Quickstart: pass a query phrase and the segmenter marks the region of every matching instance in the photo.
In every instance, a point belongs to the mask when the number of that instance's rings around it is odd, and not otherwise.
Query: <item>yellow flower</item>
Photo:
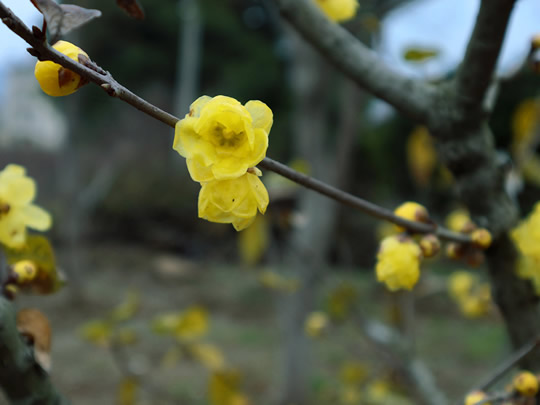
[[[314,311],[309,314],[305,321],[304,328],[306,333],[309,337],[316,338],[321,337],[328,328],[329,326],[329,320],[327,316],[324,312],[318,311]]]
[[[47,94],[51,96],[65,96],[73,93],[85,83],[79,75],[65,68],[58,64],[51,61],[37,61],[35,68],[35,76],[39,83],[42,90]],[[88,55],[78,47],[66,41],[59,41],[52,46],[57,51],[78,62],[80,55],[88,58]]]
[[[457,209],[459,210],[452,211],[447,217],[445,222],[447,227],[451,230],[457,232],[463,232],[468,233],[475,229],[475,226],[470,217],[467,211],[463,209]]]
[[[468,272],[464,271],[454,271],[449,278],[448,289],[451,296],[458,300],[463,297],[469,296],[472,289],[476,281],[475,277]]]
[[[190,111],[185,118],[179,121],[176,125],[173,147],[181,155],[187,159],[187,166],[193,181],[204,182],[237,178],[246,173],[247,169],[259,163],[265,156],[268,145],[268,137],[273,121],[272,112],[268,106],[260,101],[248,101],[244,107],[235,99],[224,96],[217,96],[213,98],[206,96],[202,96],[191,105]]]
[[[26,227],[42,231],[47,230],[51,225],[51,218],[49,214],[41,208],[31,203],[36,193],[36,188],[34,180],[25,175],[25,169],[21,166],[10,164],[4,170],[0,171],[0,242],[11,248],[21,247],[24,243],[26,239]]]
[[[465,405],[474,405],[484,400],[488,397],[487,394],[482,391],[475,391],[468,394],[465,399]],[[492,403],[490,402],[486,402],[482,404],[485,405],[491,405]]]
[[[416,221],[420,222],[429,223],[430,221],[429,214],[426,208],[420,204],[413,202],[405,202],[395,209],[394,212],[395,215],[406,219],[412,221]],[[405,231],[404,227],[396,226],[399,232]]]
[[[522,395],[528,397],[534,397],[538,393],[539,387],[539,383],[537,377],[532,373],[528,371],[523,371],[514,378],[513,383],[514,389]]]
[[[198,208],[199,212],[199,217],[212,222],[223,223],[231,223],[237,231],[247,228],[254,220],[257,214],[257,210],[264,214],[269,201],[268,193],[264,185],[259,179],[260,171],[256,170],[257,174],[247,173],[238,178],[226,180],[216,180],[203,183],[199,196]]]
[[[540,203],[537,203],[534,208],[533,212],[514,229],[511,233],[513,239],[522,254],[537,262],[540,262]]]
[[[353,18],[356,14],[359,5],[357,0],[316,0],[317,5],[319,6],[329,19],[335,22],[342,22]]]
[[[418,280],[420,273],[419,264],[420,266],[421,251],[420,247],[411,239],[400,236],[391,236],[386,238],[382,241],[380,249],[377,255],[376,273],[378,281],[386,283],[387,288],[392,291],[403,289],[411,290]]]

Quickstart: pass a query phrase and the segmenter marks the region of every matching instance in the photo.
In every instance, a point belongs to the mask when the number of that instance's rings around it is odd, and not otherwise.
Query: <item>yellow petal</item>
[[[6,193],[6,197],[5,198],[7,203],[10,204],[22,205],[30,203],[35,197],[36,192],[36,188],[34,180],[28,177],[21,177],[10,181],[6,184],[2,191]]]
[[[251,217],[253,218],[239,218],[232,221],[232,224],[236,231],[241,231],[245,229],[251,225],[254,221],[256,217],[256,216]]]
[[[10,176],[21,177],[25,175],[26,171],[24,167],[19,165],[14,164],[10,164],[5,167],[5,169],[1,172],[0,176],[5,176],[3,175]]]
[[[26,205],[20,208],[21,214],[24,218],[24,223],[29,227],[41,231],[45,231],[51,227],[52,221],[50,214],[46,211],[36,205],[30,204],[31,205]]]
[[[192,179],[197,182],[207,182],[211,181],[215,179],[214,175],[210,166],[206,166],[202,163],[200,155],[196,155],[192,158],[187,158],[186,162],[188,170]]]
[[[273,123],[273,114],[270,108],[264,103],[260,101],[256,100],[251,100],[246,103],[245,107],[251,115],[253,122],[253,127],[256,129],[263,129],[267,134],[269,133]]]
[[[266,153],[268,146],[268,133],[263,130],[259,129],[255,129],[254,134],[254,145],[253,150],[250,155],[250,158],[248,162],[248,168],[256,165],[263,160],[266,155]]]
[[[199,117],[202,109],[211,99],[212,101],[212,97],[207,96],[203,95],[193,102],[190,107],[189,116],[192,117]]]
[[[11,213],[8,215],[4,215],[0,220],[0,242],[11,248],[17,248],[21,247],[24,243],[26,238],[26,229],[23,221],[20,215],[16,213]]]
[[[214,175],[217,180],[234,179],[239,177],[243,175],[248,170],[249,164],[238,160],[237,158],[232,157],[230,158],[222,158],[212,166],[212,171]]]
[[[249,186],[244,177],[242,176],[241,178],[229,180],[222,180],[224,181],[217,180],[202,186],[211,192],[210,199],[215,206],[221,210],[227,212],[231,212],[245,199],[249,192]]]
[[[269,201],[269,196],[267,191],[264,185],[259,178],[255,175],[248,173],[247,178],[250,184],[251,191],[257,203],[258,208],[261,213],[264,214],[268,205]]]

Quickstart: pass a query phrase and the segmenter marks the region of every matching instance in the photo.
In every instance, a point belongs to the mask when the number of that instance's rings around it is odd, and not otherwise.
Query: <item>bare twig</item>
[[[490,388],[494,384],[524,358],[537,348],[540,346],[540,336],[535,338],[531,341],[513,353],[507,358],[470,391],[476,390],[480,390],[484,391]]]
[[[150,116],[174,128],[179,119],[173,115],[166,112],[146,101],[118,83],[113,77],[91,61],[87,61],[84,65],[73,60],[60,53],[43,41],[40,36],[36,36],[16,15],[0,1],[0,19],[14,32],[26,41],[38,55],[40,59],[53,61],[77,73],[90,82],[97,84],[105,90],[108,94],[124,101]],[[300,173],[280,163],[269,158],[265,158],[259,165],[264,168],[275,172],[297,183],[344,204],[380,219],[387,220],[405,228],[414,233],[436,233],[440,238],[462,243],[471,243],[469,235],[452,232],[436,225],[406,220],[393,214],[393,212],[370,202],[350,194],[311,177]]]
[[[492,81],[495,68],[511,13],[516,0],[482,0],[476,23],[466,51],[465,57],[456,77],[456,92],[460,106],[465,109],[482,106],[483,100]]]
[[[423,400],[426,404],[435,405],[444,405],[448,404],[448,399],[438,387],[432,373],[422,360],[411,355],[405,337],[392,328],[380,322],[365,318],[359,310],[356,315],[360,324],[360,328],[369,342],[377,348],[385,359],[402,372],[413,385],[416,392]]]
[[[380,60],[374,52],[365,46],[348,31],[325,17],[312,0],[274,0],[283,16],[314,46],[330,61],[361,87],[391,104],[397,109],[416,121],[426,122],[431,108],[433,98],[437,92],[437,88],[425,82],[407,78],[393,71]]]

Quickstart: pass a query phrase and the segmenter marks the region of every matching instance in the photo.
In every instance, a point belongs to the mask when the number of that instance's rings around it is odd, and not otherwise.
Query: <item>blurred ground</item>
[[[163,355],[172,344],[172,338],[155,335],[150,329],[150,320],[156,315],[197,305],[205,307],[210,312],[211,334],[204,340],[216,345],[225,353],[228,364],[241,371],[244,377],[244,387],[254,404],[265,404],[274,398],[280,370],[280,347],[282,343],[275,305],[285,294],[265,289],[258,281],[256,271],[210,263],[195,263],[176,256],[133,246],[108,244],[86,248],[84,252],[85,272],[83,285],[72,279],[70,285],[56,295],[48,297],[19,297],[17,307],[37,307],[46,313],[53,325],[53,378],[59,389],[77,405],[114,404],[122,374],[109,351],[86,342],[78,334],[79,326],[92,319],[102,317],[121,301],[127,290],[135,289],[140,292],[142,307],[133,320],[127,323],[137,331],[138,343],[126,348],[129,367],[144,373],[149,390],[141,393],[141,404],[181,403],[186,404],[206,404],[208,373],[199,365],[183,361],[170,369],[160,366]],[[503,358],[506,349],[504,333],[496,317],[485,320],[463,320],[445,294],[430,294],[417,301],[417,350],[434,371],[442,388],[455,399],[491,370]],[[385,366],[351,321],[330,328],[328,334],[315,342],[310,378],[314,403],[334,403],[340,368],[345,361],[360,361],[368,365],[369,373],[381,373]],[[375,286],[375,281],[370,273],[353,272],[349,269],[333,269],[318,294],[319,309],[323,309],[329,290],[342,282],[358,287],[360,304],[366,313],[387,316],[388,296]],[[61,251],[58,258],[61,264],[64,255]]]

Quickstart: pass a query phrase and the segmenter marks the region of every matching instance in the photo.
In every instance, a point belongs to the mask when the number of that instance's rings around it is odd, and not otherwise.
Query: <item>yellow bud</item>
[[[455,260],[460,259],[463,255],[463,247],[461,244],[452,242],[453,243],[448,243],[446,247],[446,254],[450,259],[454,259]]]
[[[405,202],[398,207],[394,210],[394,214],[407,220],[428,223],[430,222],[429,213],[425,207],[415,202]],[[406,230],[402,227],[397,227],[400,232],[402,232]]]
[[[539,384],[538,380],[536,376],[530,372],[526,371],[520,373],[514,378],[513,382],[513,386],[516,391],[520,394],[527,397],[532,397],[536,395],[539,389]]]
[[[423,254],[424,258],[429,258],[434,256],[440,251],[441,245],[440,241],[436,235],[432,234],[427,234],[420,240],[419,244]]]
[[[468,394],[465,399],[465,405],[474,405],[481,401],[486,399],[487,398],[487,394],[485,392],[481,391],[475,391]],[[492,405],[491,402],[486,402],[482,404],[485,405]]]
[[[47,94],[55,97],[68,95],[73,93],[85,83],[77,73],[65,68],[58,64],[51,61],[37,61],[35,68],[35,76],[40,85],[41,89]],[[59,41],[52,47],[59,52],[76,61],[79,61],[79,56],[89,57],[86,53],[78,47],[66,41]]]
[[[483,228],[479,228],[481,229],[474,230],[471,235],[472,240],[474,244],[483,249],[487,249],[491,244],[492,240],[492,237],[489,231]]]
[[[29,260],[23,260],[18,262],[17,262],[12,265],[12,270],[17,276],[17,283],[22,284],[32,281],[36,276],[38,272],[38,268],[34,262]]]

